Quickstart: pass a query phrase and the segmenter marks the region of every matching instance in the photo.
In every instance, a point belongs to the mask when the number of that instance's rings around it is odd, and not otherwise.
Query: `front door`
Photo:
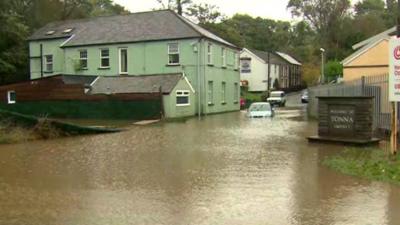
[[[121,75],[125,75],[128,74],[128,52],[127,48],[120,48],[119,51],[119,72]]]

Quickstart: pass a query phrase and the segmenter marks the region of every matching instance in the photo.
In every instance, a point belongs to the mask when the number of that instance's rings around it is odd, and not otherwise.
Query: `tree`
[[[318,65],[311,63],[305,63],[304,65],[303,63],[302,72],[303,76],[302,77],[303,81],[308,85],[306,86],[311,86],[317,84],[319,80],[320,76],[320,70]]]
[[[325,64],[324,75],[327,77],[328,81],[328,82],[342,76],[343,74],[343,67],[341,63],[333,60],[334,61],[329,61]]]
[[[385,11],[385,2],[382,0],[364,0],[355,4],[354,8],[357,15],[363,15],[373,13],[379,14],[383,14]]]
[[[187,10],[187,15],[190,17],[194,18],[199,24],[214,23],[219,20],[223,19],[223,15],[219,12],[219,8],[217,6],[208,4],[204,4],[200,3],[201,4],[192,4]]]
[[[186,10],[185,10],[187,5],[188,7],[191,3],[192,5],[192,0],[157,0],[157,1],[160,5],[162,9],[168,9],[176,11],[179,15],[181,15],[185,14]]]

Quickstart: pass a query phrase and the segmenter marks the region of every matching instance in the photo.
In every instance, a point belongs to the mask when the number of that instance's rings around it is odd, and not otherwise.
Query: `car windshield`
[[[271,109],[270,105],[268,104],[254,104],[250,106],[249,110],[250,112],[265,111],[270,111]]]
[[[279,92],[271,92],[271,97],[283,97],[284,94]]]

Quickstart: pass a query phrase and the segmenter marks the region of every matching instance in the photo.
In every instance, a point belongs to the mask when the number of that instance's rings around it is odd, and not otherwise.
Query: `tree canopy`
[[[333,73],[340,74],[340,68],[336,63],[353,52],[351,47],[356,43],[396,25],[397,5],[395,0],[362,0],[351,6],[350,0],[290,0],[287,7],[298,22],[294,23],[269,19],[242,14],[238,14],[228,17],[222,14],[219,8],[211,4],[198,4],[191,0],[157,0],[161,8],[170,9],[191,19],[200,25],[230,42],[240,47],[244,47],[267,51],[282,51],[292,55],[304,64],[305,80],[313,83],[318,75],[320,63],[320,47],[326,49],[327,61],[332,61]],[[0,0],[0,55],[0,83],[23,80],[29,77],[29,64],[26,38],[37,29],[52,21],[130,13],[123,6],[116,4],[111,0]]]

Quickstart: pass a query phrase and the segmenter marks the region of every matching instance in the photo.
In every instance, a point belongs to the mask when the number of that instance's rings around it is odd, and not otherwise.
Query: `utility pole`
[[[321,79],[320,83],[324,84],[325,82],[324,67],[324,60],[325,62],[324,57],[325,50],[324,48],[320,48],[321,54]]]
[[[268,95],[269,97],[270,88],[271,84],[270,81],[271,83],[270,79],[271,80],[270,76],[271,78],[270,73],[271,68],[270,65],[270,51],[268,51],[268,68],[267,81],[268,89],[267,87]]]

